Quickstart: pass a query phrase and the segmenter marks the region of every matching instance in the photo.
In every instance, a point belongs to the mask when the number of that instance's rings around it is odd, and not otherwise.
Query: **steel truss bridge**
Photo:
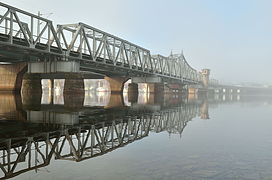
[[[176,134],[181,134],[189,121],[198,115],[198,105],[188,105],[186,106],[178,107],[154,113],[142,114],[120,118],[112,121],[104,121],[96,123],[85,124],[81,124],[73,126],[54,125],[54,127],[44,128],[42,129],[49,129],[49,131],[39,132],[23,137],[2,138],[4,139],[0,141],[0,168],[2,171],[0,179],[5,179],[14,177],[28,171],[38,169],[49,165],[53,157],[60,160],[70,160],[78,162],[105,154],[118,148],[122,147],[148,136],[150,131],[157,133],[165,131]],[[88,113],[84,115],[88,118]]]
[[[58,25],[54,29],[53,22],[49,20],[30,13],[2,3],[0,3],[0,55],[1,61],[13,62],[24,61],[30,62],[33,61],[42,61],[46,62],[57,61],[69,61],[67,60],[79,61],[81,70],[99,73],[107,75],[138,76],[157,76],[165,79],[192,84],[197,84],[201,81],[201,77],[200,73],[189,65],[183,54],[172,54],[167,57],[160,55],[151,55],[150,51],[146,49],[120,38],[90,26],[82,23],[63,25]]]

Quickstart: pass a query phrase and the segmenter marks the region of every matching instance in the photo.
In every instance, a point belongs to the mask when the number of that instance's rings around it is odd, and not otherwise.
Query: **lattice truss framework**
[[[62,25],[57,25],[57,28],[55,29],[52,21],[35,15],[8,5],[0,3],[0,44],[5,45],[12,45],[24,49],[58,56],[65,60],[69,59],[78,60],[84,63],[88,63],[93,62],[101,64],[106,64],[112,66],[117,66],[128,70],[146,74],[158,75],[164,77],[195,82],[201,82],[201,76],[199,72],[190,66],[182,54],[171,55],[167,57],[160,55],[155,55],[151,56],[150,51],[132,43],[83,23]]]
[[[85,124],[74,127],[69,127],[51,132],[41,133],[28,137],[11,138],[1,142],[0,157],[0,169],[3,171],[0,174],[0,179],[4,179],[13,177],[25,172],[47,166],[53,157],[57,159],[65,160],[80,161],[102,155],[148,136],[149,132],[153,132],[157,133],[166,131],[172,134],[181,134],[189,121],[198,115],[198,109],[196,105],[190,106],[181,107],[145,115],[137,115],[122,119],[118,119],[107,123],[103,122],[92,125]]]

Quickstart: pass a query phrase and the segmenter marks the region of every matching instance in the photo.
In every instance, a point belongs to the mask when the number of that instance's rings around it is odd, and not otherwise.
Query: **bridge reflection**
[[[0,179],[4,179],[11,178],[31,170],[35,170],[49,165],[52,160],[69,160],[78,162],[95,157],[100,156],[111,151],[147,137],[151,133],[167,132],[171,134],[177,134],[181,135],[187,125],[193,118],[198,117],[205,119],[209,118],[208,109],[210,104],[216,104],[229,101],[225,97],[224,101],[221,99],[202,97],[195,97],[183,98],[173,97],[173,101],[166,101],[160,104],[155,104],[150,101],[146,101],[140,105],[132,102],[130,107],[126,106],[108,108],[106,104],[81,105],[76,109],[71,112],[67,105],[51,104],[45,104],[38,107],[24,106],[24,104],[16,103],[16,98],[10,98],[11,95],[1,95],[0,99],[10,99],[5,101],[1,101],[0,106],[5,105],[3,103],[10,104],[10,111],[6,110],[0,115],[8,115],[18,111],[26,117],[23,121],[14,117],[1,120],[0,147],[0,167],[1,171]],[[240,100],[240,98],[232,98],[230,102],[235,100]],[[176,102],[176,103],[171,104],[168,102]]]

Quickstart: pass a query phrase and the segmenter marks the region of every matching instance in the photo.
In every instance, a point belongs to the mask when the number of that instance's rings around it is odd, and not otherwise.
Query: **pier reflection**
[[[51,161],[60,159],[65,160],[70,160],[78,162],[108,153],[116,149],[147,137],[151,133],[167,132],[170,134],[177,134],[181,135],[187,125],[193,118],[198,117],[202,119],[209,119],[208,111],[209,105],[213,106],[222,103],[240,101],[241,97],[230,98],[226,97],[199,97],[193,96],[184,98],[177,95],[168,95],[163,98],[163,102],[157,103],[154,101],[153,94],[148,94],[148,97],[140,97],[145,101],[137,103],[133,102],[129,106],[125,106],[129,103],[121,102],[126,99],[123,95],[115,95],[105,94],[102,96],[96,92],[86,92],[84,102],[76,105],[63,104],[53,101],[49,103],[43,103],[42,99],[56,99],[51,97],[41,98],[40,107],[33,107],[29,101],[22,101],[20,95],[6,94],[0,94],[1,119],[0,140],[0,179],[5,179],[13,177],[28,171],[38,169],[49,165]],[[138,95],[141,96],[146,96],[146,93]]]

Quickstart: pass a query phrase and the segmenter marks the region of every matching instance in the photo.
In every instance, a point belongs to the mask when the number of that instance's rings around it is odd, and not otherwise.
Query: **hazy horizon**
[[[272,81],[269,78],[272,74],[270,69],[272,56],[270,50],[272,43],[272,24],[270,18],[272,14],[270,10],[272,2],[267,0],[253,1],[238,0],[238,1],[231,0],[226,2],[220,2],[213,0],[202,1],[198,0],[188,1],[171,0],[169,1],[157,0],[143,1],[145,0],[131,1],[120,0],[112,1],[101,0],[95,1],[80,0],[67,3],[68,2],[63,0],[57,1],[48,0],[39,2],[32,0],[23,1],[15,0],[14,1],[2,0],[2,2],[35,14],[39,11],[44,14],[54,13],[47,18],[54,22],[54,25],[72,23],[83,22],[107,32],[113,34],[150,50],[152,54],[161,54],[165,56],[169,55],[171,51],[175,52],[179,52],[183,51],[190,65],[199,71],[204,68],[211,69],[212,77],[222,82],[230,82],[234,83],[245,82],[267,83],[272,85]]]

